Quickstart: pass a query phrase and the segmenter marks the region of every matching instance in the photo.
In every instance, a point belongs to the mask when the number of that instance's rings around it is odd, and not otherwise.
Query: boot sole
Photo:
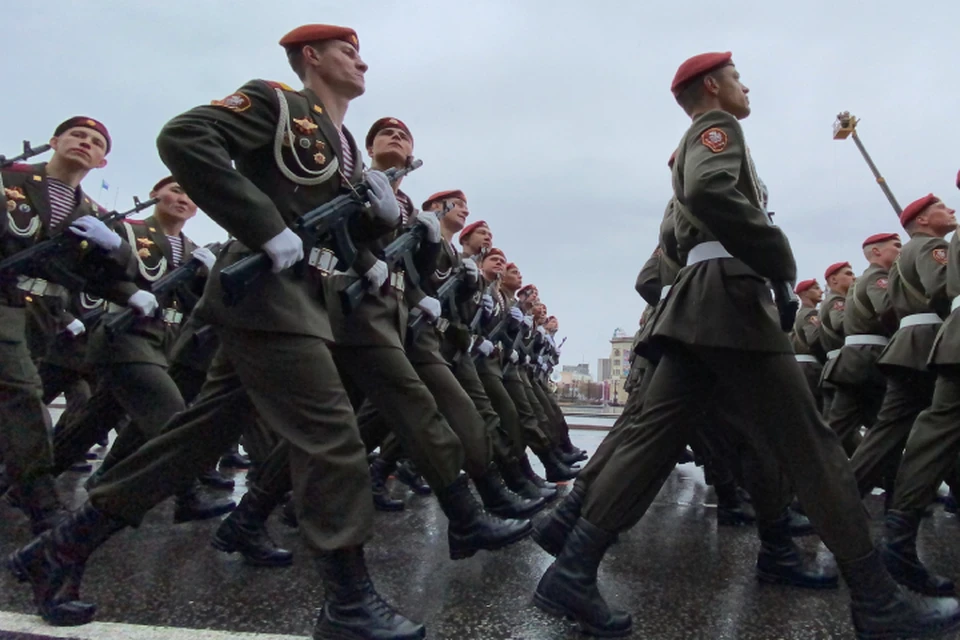
[[[632,626],[624,630],[612,630],[600,629],[586,623],[579,619],[564,607],[546,598],[536,591],[533,597],[533,602],[536,607],[549,614],[569,620],[575,623],[579,631],[585,634],[597,637],[624,637],[629,636],[632,632]]]
[[[263,561],[252,558],[243,554],[236,546],[221,538],[215,535],[211,540],[211,546],[220,551],[226,553],[241,553],[245,563],[251,566],[271,568],[291,566],[293,562],[293,557],[291,556],[287,559],[283,561]]]
[[[521,530],[517,533],[509,537],[500,539],[482,546],[474,547],[455,547],[451,545],[449,549],[449,557],[453,560],[465,559],[474,556],[479,550],[496,551],[521,541],[529,536],[532,532],[532,527],[528,526]]]
[[[93,606],[82,612],[75,612],[65,617],[57,615],[57,611],[62,611],[56,606],[38,609],[38,613],[43,620],[52,626],[64,627],[71,626],[79,626],[90,623],[94,618],[97,608]],[[7,557],[7,568],[20,584],[30,582],[29,572],[16,552]]]
[[[815,582],[807,582],[800,580],[796,580],[780,575],[757,569],[756,574],[758,581],[768,584],[772,584],[817,590],[836,589],[839,587],[839,579],[832,582],[817,583]]]

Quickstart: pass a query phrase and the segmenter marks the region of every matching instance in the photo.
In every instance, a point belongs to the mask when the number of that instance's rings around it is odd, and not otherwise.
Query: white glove
[[[488,317],[492,314],[495,304],[493,297],[485,293],[481,298],[481,306],[483,310],[484,316]]]
[[[113,232],[108,226],[92,215],[85,215],[72,222],[69,228],[71,232],[80,237],[90,241],[105,251],[112,251],[121,245],[121,241],[120,236]]]
[[[127,306],[134,309],[140,316],[152,316],[158,309],[159,305],[157,300],[153,293],[143,290],[138,290],[127,300]]]
[[[212,269],[217,257],[210,250],[205,247],[199,247],[192,252],[192,257],[200,261],[208,270]]]
[[[532,328],[533,326],[533,318],[534,317],[525,315],[522,320],[523,324],[527,326],[528,328]]]
[[[441,231],[440,222],[437,216],[432,212],[421,212],[416,219],[417,223],[423,226],[426,232],[426,238],[431,243],[439,243],[441,240]]]
[[[272,273],[278,273],[294,265],[304,257],[303,239],[289,228],[285,229],[264,244],[261,249],[272,259]]]
[[[64,331],[74,337],[80,336],[81,334],[85,333],[85,326],[79,319],[74,319],[65,327]]]
[[[519,361],[519,357],[517,352],[515,351],[511,351],[509,358],[510,363],[515,364]]]
[[[435,298],[427,296],[415,305],[432,320],[440,317],[442,312],[440,302]]]
[[[385,262],[377,260],[371,268],[364,274],[364,278],[368,281],[372,289],[376,290],[383,286],[389,275],[389,270]]]
[[[537,333],[538,333],[542,336],[546,336],[546,332],[544,327],[545,326],[541,325],[536,328]]]
[[[523,364],[525,365],[529,365],[531,360],[529,355],[525,355],[523,359]]]
[[[488,357],[494,352],[494,347],[493,343],[486,339],[483,339],[481,343],[477,346],[477,350],[484,356]]]
[[[476,284],[479,280],[479,268],[476,262],[470,259],[463,260],[464,271],[467,281],[471,284]]]
[[[394,225],[400,220],[400,207],[389,181],[385,174],[381,171],[371,170],[366,173],[366,181],[369,187],[368,194],[372,211],[376,216],[389,225]]]
[[[509,309],[509,314],[511,318],[521,323],[524,319],[524,316],[522,312],[519,307],[513,307]]]

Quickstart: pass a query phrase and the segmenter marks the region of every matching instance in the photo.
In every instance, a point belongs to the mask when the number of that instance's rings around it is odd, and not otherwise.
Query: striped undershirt
[[[352,149],[347,138],[342,129],[338,131],[340,140],[343,158],[342,167],[342,171],[344,176],[349,179],[353,174],[355,164]]]
[[[55,230],[76,209],[79,203],[80,189],[72,187],[61,181],[47,177],[48,196],[51,207],[51,228]]]
[[[400,207],[401,218],[403,227],[407,225],[413,213],[413,207],[412,203],[408,197],[399,197],[398,200]]]
[[[182,239],[178,236],[173,236],[167,235],[166,237],[171,247],[173,260],[173,267],[179,266],[182,260],[183,250],[183,246]]]

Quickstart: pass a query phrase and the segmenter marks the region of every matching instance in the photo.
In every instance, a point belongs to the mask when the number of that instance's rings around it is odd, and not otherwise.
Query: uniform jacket
[[[871,264],[851,287],[846,296],[843,318],[844,336],[873,335],[890,337],[897,328],[897,318],[890,301],[889,290],[889,271],[879,265]],[[862,385],[883,386],[886,382],[876,364],[884,347],[879,345],[844,345],[831,371],[830,382],[839,385],[857,386]]]
[[[953,369],[960,365],[960,319],[960,309],[951,312],[939,329],[929,357],[928,366],[934,370],[946,367]],[[960,296],[960,234],[955,232],[948,246],[946,272],[946,294],[952,300]]]

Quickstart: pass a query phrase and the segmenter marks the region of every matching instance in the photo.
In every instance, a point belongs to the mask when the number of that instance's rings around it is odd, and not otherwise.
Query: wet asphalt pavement
[[[612,605],[633,613],[634,638],[664,640],[713,639],[746,640],[852,638],[846,590],[812,591],[758,584],[752,571],[759,545],[754,528],[717,527],[714,492],[704,485],[701,470],[690,464],[677,467],[644,520],[608,552],[600,571],[600,588]],[[145,625],[136,638],[197,637],[192,628],[308,637],[322,593],[316,570],[296,533],[272,517],[268,525],[276,541],[296,554],[294,566],[278,570],[244,566],[239,556],[220,553],[208,544],[219,520],[173,526],[170,499],[153,510],[139,529],[123,531],[95,553],[87,568],[83,595],[99,604],[98,621]],[[434,498],[417,496],[394,483],[394,496],[406,498],[405,512],[377,514],[373,541],[367,547],[368,562],[377,587],[402,613],[427,625],[428,638],[458,640],[559,640],[583,638],[571,624],[533,608],[530,595],[552,559],[529,539],[498,553],[482,552],[470,559],[454,562],[447,557],[445,520]],[[922,524],[919,550],[930,566],[952,578],[960,575],[960,521],[940,508]],[[48,629],[20,635],[3,626],[4,614],[33,614],[30,592],[4,572],[0,576],[0,639],[76,638],[83,629]],[[4,503],[0,507],[0,550],[5,554],[29,540],[26,519]],[[78,504],[83,500],[82,474],[68,473],[61,478],[60,491]],[[605,432],[573,431],[573,442],[589,451],[595,449]],[[800,546],[824,560],[826,551],[816,536],[800,539]],[[867,502],[875,535],[879,535],[881,500],[872,496]],[[236,473],[235,500],[242,496],[244,473]]]

